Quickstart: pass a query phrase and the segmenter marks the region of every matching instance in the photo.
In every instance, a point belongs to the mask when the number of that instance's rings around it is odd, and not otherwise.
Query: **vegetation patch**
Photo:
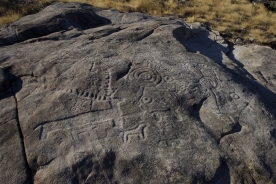
[[[72,0],[59,0],[65,2],[78,2],[87,3],[104,9],[113,8],[123,12],[130,12],[137,11],[157,16],[174,16],[188,22],[202,22],[209,26],[210,29],[219,31],[228,41],[233,42],[237,39],[242,39],[245,43],[250,42],[261,44],[273,44],[276,40],[276,12],[275,14],[276,1],[268,1],[230,0],[150,0]],[[54,1],[52,0],[17,0],[13,1],[9,0],[0,0],[0,25],[12,22],[25,15],[38,12],[42,8]]]

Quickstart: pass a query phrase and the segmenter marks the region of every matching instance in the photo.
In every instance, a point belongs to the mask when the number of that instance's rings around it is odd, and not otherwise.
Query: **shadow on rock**
[[[228,44],[225,43],[224,39],[220,36],[218,32],[212,32],[210,31],[200,23],[195,23],[194,25],[192,24],[186,27],[181,27],[174,30],[173,32],[174,38],[178,41],[186,48],[188,52],[199,53],[211,59],[220,66],[231,74],[235,82],[241,84],[247,88],[248,88],[251,93],[259,95],[266,103],[265,104],[276,116],[276,94],[271,91],[261,84],[245,69],[243,64],[235,58],[232,52],[234,48],[229,48]]]
[[[12,96],[17,93],[17,92],[21,90],[22,86],[22,80],[18,77],[8,72],[12,68],[1,69],[0,67],[0,100]],[[9,93],[8,90],[11,90]]]
[[[266,101],[265,105],[269,106],[267,107],[273,107],[275,110],[276,106],[276,94],[261,84],[245,69],[243,64],[238,60],[235,57],[232,51],[234,50],[231,47],[231,52],[229,52],[228,57],[234,62],[244,71],[246,72],[242,73],[239,73],[239,75],[236,75],[236,82],[239,83],[244,84],[248,84],[249,88],[250,88],[252,93],[257,94],[258,94]]]

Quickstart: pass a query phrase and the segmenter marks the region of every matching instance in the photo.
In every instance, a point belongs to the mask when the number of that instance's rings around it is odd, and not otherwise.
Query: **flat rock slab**
[[[233,55],[236,60],[240,62],[243,66],[255,79],[256,80],[265,87],[269,89],[274,93],[276,93],[276,72],[275,74],[276,66],[275,64],[276,60],[276,51],[272,49],[269,47],[254,45],[251,45],[247,46],[235,46],[233,51]]]
[[[237,61],[228,57],[230,50],[223,40],[215,38],[218,49],[214,55],[204,52],[204,47],[197,43],[196,36],[207,43],[213,33],[199,25],[194,28],[178,20],[166,18],[157,18],[139,13],[124,14],[114,10],[99,10],[86,5],[75,3],[55,3],[37,14],[24,18],[2,29],[25,28],[25,20],[35,20],[39,14],[41,21],[29,24],[30,28],[51,25],[60,15],[56,13],[48,14],[49,10],[70,9],[70,12],[86,11],[93,16],[87,19],[93,22],[106,22],[89,27],[80,26],[78,13],[72,13],[73,23],[69,21],[68,26],[58,30],[16,41],[0,48],[0,66],[9,73],[11,86],[0,94],[11,90],[14,102],[6,102],[9,98],[2,98],[0,102],[5,104],[3,110],[15,105],[15,119],[18,123],[0,126],[0,131],[11,130],[16,124],[20,137],[7,137],[5,140],[20,145],[23,150],[22,157],[26,182],[35,183],[221,183],[276,183],[276,143],[275,102],[267,103],[268,99],[263,97],[254,87],[259,81],[251,82]],[[14,175],[13,180],[7,175],[0,174],[0,182],[5,183],[22,183],[18,175]],[[14,152],[13,147],[8,147],[0,154]],[[7,40],[6,31],[0,33],[0,40]],[[0,167],[1,172],[18,173],[11,169],[5,171],[6,167]],[[19,163],[10,162],[9,168],[18,168]],[[20,158],[10,154],[5,161]],[[275,95],[271,88],[265,88],[274,99]],[[43,12],[47,14],[47,21],[43,21]],[[214,44],[212,50],[216,50]]]

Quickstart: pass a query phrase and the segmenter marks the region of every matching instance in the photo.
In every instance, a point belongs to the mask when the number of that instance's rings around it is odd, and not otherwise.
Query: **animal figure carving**
[[[145,139],[144,128],[145,130],[146,125],[144,124],[140,124],[139,126],[134,129],[126,131],[124,134],[124,142],[130,141],[129,140],[129,138],[132,137],[137,137],[139,140],[144,139]]]

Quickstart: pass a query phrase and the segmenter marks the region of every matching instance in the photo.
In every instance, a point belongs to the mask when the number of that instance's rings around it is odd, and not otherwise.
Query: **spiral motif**
[[[155,71],[149,68],[138,68],[130,73],[129,79],[133,81],[139,82],[139,85],[147,87],[154,86],[161,82],[161,76]]]

